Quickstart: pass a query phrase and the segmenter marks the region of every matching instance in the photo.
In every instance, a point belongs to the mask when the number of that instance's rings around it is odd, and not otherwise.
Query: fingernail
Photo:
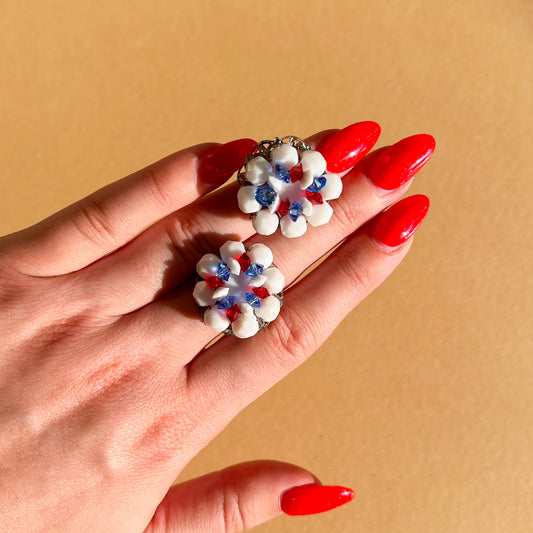
[[[351,501],[356,496],[351,489],[339,486],[326,486],[315,484],[307,484],[290,488],[281,495],[281,508],[284,513],[294,516],[301,515],[308,515],[320,513],[339,507]]]
[[[352,167],[367,154],[377,141],[381,132],[380,124],[370,121],[356,123],[334,133],[326,138],[317,146],[317,150],[323,155],[327,163],[327,169],[331,172],[342,172]]]
[[[398,188],[406,182],[425,164],[432,154],[435,148],[435,140],[431,135],[425,134],[419,134],[401,140],[393,145],[389,146],[373,163],[367,170],[367,174],[371,181],[377,186],[386,190],[392,190]]]
[[[210,184],[221,183],[230,177],[234,172],[238,170],[245,161],[245,157],[251,153],[257,142],[247,138],[243,138],[229,142],[219,146],[215,147],[204,155],[199,162],[198,169],[198,173],[201,180]]]
[[[424,195],[414,195],[403,199],[379,215],[372,228],[373,237],[378,241],[390,247],[395,247],[407,241],[414,233],[421,224],[425,217],[428,211],[430,202],[428,197]]]

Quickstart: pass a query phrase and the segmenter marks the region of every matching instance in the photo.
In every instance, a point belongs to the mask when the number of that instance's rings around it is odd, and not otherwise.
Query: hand
[[[280,495],[289,488],[312,483],[312,494],[295,491],[282,502],[288,513],[320,511],[328,492],[311,473],[295,466],[268,460],[242,464],[169,488],[185,465],[223,429],[236,414],[310,356],[325,341],[342,319],[392,272],[408,252],[412,235],[428,210],[425,196],[412,196],[381,212],[404,195],[414,174],[431,155],[435,143],[429,135],[414,136],[361,159],[377,140],[379,128],[375,123],[360,123],[336,132],[330,129],[307,140],[323,153],[330,169],[344,175],[344,194],[332,203],[335,215],[328,225],[309,229],[304,237],[289,240],[277,233],[269,237],[254,236],[251,221],[237,210],[236,182],[215,191],[242,163],[255,144],[248,138],[223,145],[205,144],[185,149],[99,191],[30,228],[0,239],[0,398],[0,513],[3,531],[149,531],[226,532],[244,530],[280,514]],[[246,340],[227,337],[204,349],[215,335],[201,320],[191,295],[196,261],[205,253],[216,251],[227,239],[263,242],[272,248],[276,264],[289,283],[339,243],[344,243],[306,278],[287,291],[281,314],[267,329]]]

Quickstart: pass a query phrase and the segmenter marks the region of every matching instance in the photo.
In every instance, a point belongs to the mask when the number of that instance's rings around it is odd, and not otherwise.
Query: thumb
[[[240,464],[196,478],[172,487],[158,507],[145,533],[206,533],[239,533],[275,517],[284,511],[288,514],[312,514],[332,509],[352,500],[354,495],[352,491],[343,487],[325,487],[309,472],[295,465],[274,461],[253,461]]]

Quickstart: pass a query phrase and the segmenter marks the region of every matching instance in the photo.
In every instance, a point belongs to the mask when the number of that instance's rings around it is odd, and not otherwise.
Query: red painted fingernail
[[[432,154],[435,148],[435,140],[431,135],[425,134],[420,134],[403,139],[386,149],[382,153],[367,170],[367,174],[371,181],[377,186],[386,190],[392,190],[398,188],[406,182],[425,164]]]
[[[299,515],[307,515],[321,513],[335,508],[350,502],[356,496],[351,489],[339,486],[326,486],[315,484],[307,484],[290,488],[282,494],[281,501],[281,508],[284,513],[294,516]]]
[[[429,198],[424,195],[414,195],[403,199],[379,215],[372,228],[374,238],[389,247],[394,247],[404,243],[410,238],[420,225],[424,219],[429,209]]]
[[[208,183],[221,183],[230,177],[234,172],[238,170],[245,161],[245,157],[251,153],[257,142],[247,138],[243,138],[226,143],[215,147],[204,155],[199,162],[198,169],[198,173],[201,180]]]
[[[352,167],[369,152],[376,142],[381,132],[380,124],[370,121],[366,121],[353,124],[332,134],[325,139],[317,146],[317,150],[323,155],[327,163],[327,169],[331,172],[342,172]]]

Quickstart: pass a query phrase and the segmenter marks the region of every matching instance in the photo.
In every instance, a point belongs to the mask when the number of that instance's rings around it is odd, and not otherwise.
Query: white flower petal
[[[280,164],[284,166],[289,170],[298,163],[298,152],[296,148],[288,144],[283,144],[271,150],[270,157],[274,169],[276,164]]]
[[[319,226],[328,223],[331,218],[333,211],[330,205],[326,201],[322,204],[314,205],[311,215],[307,217],[307,222],[313,226]]]
[[[275,213],[279,206],[280,202],[280,198],[279,194],[277,195],[276,195],[275,199],[267,208],[270,213]]]
[[[302,168],[304,172],[310,170],[314,177],[319,177],[325,172],[326,168],[326,161],[320,152],[310,150],[304,152],[301,159]]]
[[[253,227],[259,234],[264,235],[268,235],[273,234],[276,230],[278,226],[279,222],[279,218],[277,214],[271,213],[265,209],[261,209],[256,215],[253,221]]]
[[[195,284],[193,292],[193,297],[198,305],[202,307],[213,305],[215,302],[213,295],[213,289],[209,287],[205,281],[200,281]]]
[[[258,186],[263,184],[267,181],[270,174],[272,170],[271,164],[262,156],[258,155],[249,161],[246,165],[245,176],[247,180],[254,185]]]
[[[231,257],[227,259],[226,263],[228,266],[232,274],[238,276],[240,273],[241,268],[239,263],[238,260]]]
[[[265,270],[264,270],[262,275],[267,278],[263,285],[271,294],[276,294],[281,292],[284,287],[285,279],[283,275],[277,267],[271,267]]]
[[[251,316],[254,315],[254,311],[252,306],[250,304],[246,303],[241,303],[240,305],[240,309],[241,313],[247,316]]]
[[[232,325],[232,329],[235,336],[239,338],[247,338],[251,337],[256,334],[259,330],[259,325],[257,320],[254,315],[247,315],[241,313],[236,321]]]
[[[229,320],[222,311],[217,309],[217,307],[213,306],[206,310],[204,315],[204,319],[205,323],[217,332],[221,332],[225,330],[229,326],[230,322]]]
[[[256,309],[255,313],[257,317],[261,318],[267,322],[273,321],[279,314],[281,305],[279,300],[274,296],[270,296],[260,301],[262,302],[260,308]]]
[[[343,184],[341,179],[338,175],[334,174],[325,174],[324,176],[326,179],[326,183],[323,188],[319,190],[319,192],[324,200],[337,199],[340,195],[343,188]]]
[[[307,226],[306,219],[300,215],[294,222],[289,215],[284,215],[280,221],[280,226],[282,234],[286,237],[291,238],[298,237],[304,234],[307,230]]]
[[[255,186],[244,186],[240,187],[237,195],[239,207],[243,213],[253,213],[259,211],[262,207],[256,199],[255,196],[257,189]]]
[[[247,254],[252,264],[257,263],[261,265],[265,268],[267,268],[272,264],[273,260],[273,254],[269,247],[261,243],[256,243],[251,246]]]
[[[307,217],[311,214],[313,208],[313,204],[305,197],[299,198],[299,202],[302,207],[302,214]]]
[[[302,179],[300,181],[300,186],[302,190],[307,188],[308,187],[313,183],[314,177],[312,170],[308,170],[303,173]]]
[[[220,254],[224,262],[228,265],[229,258],[239,259],[238,258],[245,253],[245,247],[243,243],[238,241],[227,241],[220,247]]]
[[[196,266],[197,273],[204,278],[211,275],[216,275],[218,270],[218,264],[222,261],[219,257],[213,254],[207,254],[202,256]]]
[[[249,286],[254,287],[258,287],[262,286],[265,282],[267,278],[266,277],[262,275],[258,275],[258,276],[251,277],[249,282]]]
[[[228,286],[223,286],[214,290],[213,295],[214,300],[218,300],[228,295],[230,290]]]
[[[269,185],[275,190],[279,197],[280,192],[285,188],[286,184],[284,181],[274,176],[270,176],[272,177],[269,177]]]

